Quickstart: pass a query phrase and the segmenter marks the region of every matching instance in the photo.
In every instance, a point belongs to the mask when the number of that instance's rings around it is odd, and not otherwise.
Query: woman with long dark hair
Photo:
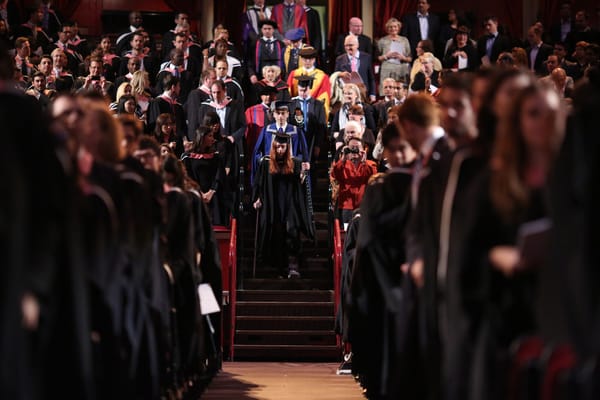
[[[505,372],[499,368],[502,359],[508,356],[511,344],[520,337],[534,332],[537,327],[534,314],[537,272],[547,262],[530,248],[519,248],[517,243],[526,241],[531,232],[543,232],[548,226],[548,210],[544,193],[548,176],[562,140],[566,117],[563,104],[554,89],[537,84],[531,84],[513,94],[509,110],[500,118],[489,166],[474,183],[470,189],[472,194],[472,212],[465,224],[473,224],[467,239],[470,249],[465,260],[465,283],[468,279],[471,291],[464,297],[468,299],[466,307],[472,311],[476,335],[472,367],[475,372],[472,384],[475,398],[501,399],[506,385],[497,386]]]
[[[291,156],[291,140],[289,135],[278,134],[272,142],[269,156],[264,156],[261,160],[254,180],[253,195],[253,206],[260,214],[258,226],[258,241],[256,245],[258,252],[258,260],[279,271],[280,275],[290,278],[300,278],[299,267],[299,258],[301,249],[300,232],[312,239],[313,234],[307,211],[304,191],[302,185],[304,174],[302,163]]]

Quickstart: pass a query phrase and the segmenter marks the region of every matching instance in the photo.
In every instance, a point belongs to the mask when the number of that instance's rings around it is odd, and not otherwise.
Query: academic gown
[[[415,300],[411,280],[404,277],[399,267],[406,261],[404,249],[406,228],[411,211],[410,198],[411,174],[409,169],[397,168],[367,187],[360,209],[361,215],[356,242],[356,253],[349,294],[346,298],[348,312],[348,338],[353,348],[353,372],[360,375],[370,397],[379,399],[416,398],[420,386],[417,382],[418,362],[417,353]]]
[[[166,260],[173,274],[176,313],[177,335],[179,350],[180,372],[182,377],[198,372],[197,363],[200,357],[200,344],[202,336],[202,329],[199,300],[197,294],[197,286],[201,282],[197,281],[194,241],[194,231],[192,205],[189,195],[185,192],[178,188],[171,188],[166,194],[168,215],[164,233],[167,239]]]
[[[501,384],[503,376],[507,376],[507,368],[506,361],[510,353],[510,346],[520,337],[533,334],[536,328],[534,305],[536,293],[536,270],[522,271],[509,278],[505,276],[494,268],[489,261],[489,251],[496,246],[516,246],[519,226],[524,223],[533,221],[546,216],[547,210],[542,192],[538,190],[532,190],[530,198],[530,205],[517,211],[510,222],[505,220],[494,207],[489,194],[492,171],[488,169],[481,170],[470,187],[467,195],[471,221],[467,221],[469,231],[465,238],[465,243],[469,243],[469,249],[464,258],[462,287],[463,286],[466,308],[473,315],[481,317],[472,329],[475,340],[470,343],[472,347],[471,372],[468,388],[470,398],[505,399],[506,385]]]
[[[225,169],[225,155],[218,152],[213,152],[209,153],[184,153],[182,159],[187,171],[189,177],[198,183],[202,192],[205,193],[212,189],[215,190],[215,194],[208,206],[210,210],[211,220],[212,224],[224,226],[228,224],[228,210],[231,208],[226,205],[225,188],[225,182],[226,178]]]
[[[447,400],[468,398],[468,390],[473,352],[474,335],[481,320],[478,302],[479,281],[477,273],[465,273],[468,255],[473,245],[469,237],[474,221],[472,217],[472,206],[469,195],[471,185],[485,165],[485,160],[476,148],[464,147],[456,150],[451,154],[445,166],[448,171],[441,206],[437,255],[433,258],[438,261],[436,266],[427,265],[426,269],[427,273],[424,290],[432,301],[425,303],[431,307],[424,310],[429,316],[425,318],[432,323],[431,328],[436,330],[440,345],[440,371],[442,392]]]
[[[283,224],[288,236],[297,236],[300,232],[311,241],[314,237],[314,231],[310,222],[306,202],[306,195],[300,179],[301,161],[294,158],[294,172],[286,176],[279,174],[275,176],[269,172],[269,166],[270,160],[268,156],[263,156],[260,161],[257,168],[253,186],[252,202],[260,198],[263,207],[259,210],[258,233],[256,247],[258,251],[259,259],[269,262],[275,256],[275,252],[272,245],[274,239],[273,224]],[[275,238],[279,241],[283,238]]]
[[[81,237],[83,227],[80,221],[79,194],[68,156],[61,144],[56,142],[58,135],[49,132],[47,123],[35,99],[3,87],[0,91],[0,118],[6,138],[0,153],[0,164],[6,189],[0,198],[3,239],[0,243],[3,259],[0,275],[0,290],[3,299],[0,305],[0,398],[38,398],[59,397],[65,394],[65,377],[69,376],[69,393],[77,398],[86,399],[94,398],[93,376],[89,335],[90,329],[88,317],[88,292],[85,280],[85,261],[81,253]],[[40,306],[40,324],[35,332],[29,333],[23,329],[21,306],[22,295],[27,291],[36,296]],[[28,118],[14,118],[26,112]]]

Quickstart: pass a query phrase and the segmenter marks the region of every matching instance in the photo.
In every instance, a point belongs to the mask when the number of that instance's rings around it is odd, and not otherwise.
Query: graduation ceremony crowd
[[[300,236],[314,237],[309,192],[317,187],[309,172],[317,160],[328,160],[332,211],[345,228],[341,299],[335,326],[347,350],[346,365],[370,399],[593,399],[600,398],[600,323],[597,262],[598,138],[600,91],[600,33],[586,10],[573,10],[570,1],[560,1],[560,21],[532,21],[525,38],[508,35],[495,15],[475,20],[453,8],[441,18],[422,0],[408,14],[377,22],[388,34],[375,40],[362,33],[363,21],[355,16],[333,44],[324,45],[318,12],[303,0],[277,2],[272,8],[257,0],[241,14],[242,42],[234,44],[226,26],[215,25],[213,38],[197,39],[184,12],[174,12],[174,30],[155,33],[134,10],[124,31],[83,38],[75,21],[65,21],[47,0],[21,11],[10,0],[0,3],[0,119],[4,136],[0,157],[6,191],[2,198],[0,253],[9,260],[0,273],[0,397],[31,399],[65,396],[83,398],[193,398],[200,386],[221,368],[221,313],[202,315],[197,286],[207,282],[218,300],[222,299],[221,262],[213,226],[229,226],[232,217],[262,209],[257,228],[258,258],[292,280],[302,274]]]

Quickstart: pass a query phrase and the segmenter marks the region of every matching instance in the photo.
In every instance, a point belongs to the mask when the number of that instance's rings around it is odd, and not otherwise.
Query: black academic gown
[[[411,211],[410,198],[411,170],[397,168],[367,187],[360,209],[361,216],[356,243],[356,256],[352,274],[350,291],[347,297],[347,334],[353,350],[353,372],[360,375],[370,397],[380,399],[415,398],[420,386],[417,382],[418,360],[417,356],[415,299],[412,295],[411,281],[403,276],[400,267],[406,260],[404,248],[405,240],[405,230]]]
[[[58,136],[49,132],[48,124],[34,98],[2,88],[0,92],[0,116],[6,140],[0,152],[0,163],[6,189],[0,199],[0,218],[2,222],[3,239],[0,243],[4,263],[0,269],[0,290],[3,299],[0,306],[0,398],[29,398],[33,399],[64,396],[65,377],[69,376],[69,392],[75,397],[85,399],[94,398],[88,311],[88,293],[85,281],[85,261],[81,254],[81,234],[83,230],[79,217],[79,196],[72,166],[61,143],[54,142]],[[38,300],[40,307],[40,323],[35,332],[27,333],[22,324],[21,302],[24,292],[32,293]],[[14,118],[27,113],[27,118]]]
[[[269,262],[274,255],[274,250],[272,245],[274,238],[273,225],[278,224],[284,224],[286,235],[297,236],[300,232],[310,239],[314,239],[314,231],[310,221],[306,203],[306,195],[300,179],[301,161],[294,159],[294,173],[282,179],[281,175],[277,177],[279,190],[278,192],[274,183],[274,177],[269,171],[269,157],[265,156],[261,160],[253,183],[253,203],[259,198],[263,204],[259,212],[259,220],[257,228],[259,233],[256,245],[260,259]]]

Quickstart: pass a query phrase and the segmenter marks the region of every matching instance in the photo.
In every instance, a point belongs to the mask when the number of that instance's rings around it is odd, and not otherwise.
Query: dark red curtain
[[[51,4],[52,6],[59,14],[65,20],[70,20],[74,13],[81,4],[81,0],[53,0]]]
[[[348,31],[349,19],[353,17],[362,17],[362,9],[360,0],[329,0],[328,3],[330,19],[328,36],[330,41],[334,46],[338,35]]]
[[[51,8],[57,11],[60,16],[64,20],[69,20],[73,15],[81,3],[81,0],[53,0],[51,4]],[[38,0],[21,0],[16,2],[20,7],[22,11],[22,16],[24,20],[26,18],[25,14],[26,14],[25,10],[29,7],[38,5],[42,2]]]
[[[390,18],[394,17],[401,20],[404,15],[410,12],[416,12],[417,6],[417,0],[407,0],[403,1],[393,0],[378,0],[375,4],[375,14],[374,37],[378,38],[384,36],[388,33],[385,30],[385,24]]]
[[[230,40],[234,43],[239,45],[242,40],[242,28],[241,19],[247,2],[243,0],[217,0],[214,4],[214,25],[222,24],[229,30]]]
[[[539,13],[538,11],[540,21],[543,23],[546,30],[550,29],[552,24],[559,19],[559,8],[561,1],[559,0],[541,0],[539,4]],[[572,15],[574,16],[575,11],[572,7]]]
[[[199,19],[201,12],[201,7],[202,1],[184,0],[164,0],[164,3],[168,6],[174,11],[183,12],[188,14],[191,19]]]

